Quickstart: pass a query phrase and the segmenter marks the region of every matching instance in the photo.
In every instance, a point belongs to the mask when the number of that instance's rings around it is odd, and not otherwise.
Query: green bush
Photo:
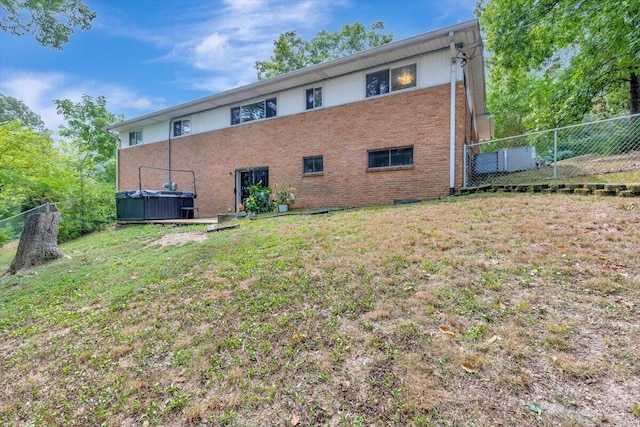
[[[11,227],[5,226],[1,227],[0,228],[0,247],[4,246],[5,245],[12,240],[13,235],[13,231]]]
[[[273,210],[273,203],[271,199],[271,195],[272,191],[270,187],[264,186],[260,183],[257,183],[249,188],[249,195],[243,203],[246,210],[250,212],[258,213],[269,212]]]

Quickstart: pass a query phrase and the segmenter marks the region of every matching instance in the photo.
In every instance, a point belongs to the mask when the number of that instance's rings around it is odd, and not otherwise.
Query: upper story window
[[[303,174],[323,173],[323,156],[316,156],[312,157],[307,157],[303,158]]]
[[[175,137],[185,135],[187,135],[191,133],[191,120],[189,119],[185,119],[181,120],[178,120],[173,122],[173,136]]]
[[[307,110],[320,107],[322,106],[322,87],[312,88],[306,90],[306,108]]]
[[[277,116],[277,98],[270,98],[265,100],[254,103],[231,108],[231,125],[234,125],[260,119],[268,118]]]
[[[413,147],[403,147],[401,148],[394,148],[368,151],[368,168],[371,169],[402,166],[409,166],[413,165]]]
[[[410,88],[416,86],[416,64],[412,64],[405,66],[391,69],[387,69],[368,74],[366,76],[366,97],[376,96],[394,91]]]
[[[129,135],[129,145],[131,146],[135,145],[142,144],[143,140],[142,131],[137,131],[135,132],[130,132]]]

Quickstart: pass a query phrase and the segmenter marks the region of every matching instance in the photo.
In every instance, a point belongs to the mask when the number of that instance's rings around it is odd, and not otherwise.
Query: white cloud
[[[102,18],[109,21],[102,26],[114,34],[145,42],[154,47],[161,55],[153,61],[176,64],[174,84],[188,84],[190,88],[216,93],[256,81],[255,61],[269,59],[273,49],[273,42],[282,32],[295,29],[303,37],[313,36],[318,30],[331,21],[341,8],[350,6],[349,0],[224,0],[220,2],[195,2],[181,3],[179,8],[172,8],[172,14],[164,14],[162,18],[154,17],[153,27],[149,25],[131,28],[124,15],[118,16],[118,9],[114,8]]]
[[[97,97],[100,94],[106,94],[108,110],[114,114],[125,113],[129,119],[133,116],[126,113],[132,111],[137,115],[144,112],[153,111],[167,107],[165,99],[160,97],[152,98],[146,96],[142,96],[136,92],[121,86],[103,84],[94,89]]]
[[[215,33],[206,37],[197,44],[192,50],[193,55],[195,59],[194,66],[199,69],[212,70],[224,70],[224,67],[220,68],[221,64],[225,62],[225,58],[229,56],[229,52],[228,37]]]
[[[56,72],[24,72],[12,70],[2,70],[3,79],[0,83],[0,92],[23,101],[31,110],[42,118],[46,128],[56,133],[59,127],[65,123],[63,118],[58,114],[53,100],[69,99],[75,102],[79,102],[84,94],[95,97],[103,95],[107,96],[107,109],[114,114],[124,113],[128,117],[166,107],[166,101],[162,98],[152,99],[148,97],[141,96],[136,92],[121,86],[106,84],[80,78],[74,75]]]
[[[195,78],[185,78],[182,80],[184,84],[194,88],[212,93],[219,93],[245,85],[249,84],[255,81],[255,74],[250,71],[241,75],[237,74],[233,76],[221,75],[214,75],[209,77],[193,79]]]
[[[54,101],[53,93],[59,88],[65,79],[64,74],[60,73],[9,72],[2,70],[3,78],[0,82],[0,92],[6,95],[11,96],[23,102],[35,113],[41,117],[46,127],[52,130],[56,130],[64,121],[57,114]]]
[[[219,81],[234,80],[223,89],[240,86],[242,82],[256,81],[256,73],[253,67],[255,61],[268,59],[273,49],[273,42],[281,32],[296,29],[301,33],[305,30],[315,30],[324,23],[328,22],[339,7],[345,5],[345,1],[313,0],[297,1],[275,0],[228,0],[223,2],[223,7],[216,9],[198,7],[187,8],[182,11],[189,22],[188,26],[175,25],[164,29],[165,33],[172,34],[173,46],[161,60],[189,65],[194,69],[210,71],[214,73],[208,80],[217,84],[198,84],[199,87],[221,87]],[[176,22],[183,21],[177,17]],[[221,73],[228,77],[220,77]]]
[[[223,2],[228,10],[240,13],[245,13],[263,9],[267,6],[269,2],[265,0],[225,0]]]

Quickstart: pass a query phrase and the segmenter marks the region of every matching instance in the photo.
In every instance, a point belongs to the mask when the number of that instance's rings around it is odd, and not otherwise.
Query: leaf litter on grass
[[[246,222],[232,234],[207,235],[195,246],[176,240],[175,230],[148,227],[109,231],[64,244],[64,251],[77,255],[0,284],[0,364],[7,374],[1,376],[0,424],[139,425],[363,425],[634,425],[634,390],[640,389],[640,316],[636,307],[640,299],[639,210],[623,209],[617,199],[520,194],[474,196],[423,204],[350,210],[322,216],[291,216]]]

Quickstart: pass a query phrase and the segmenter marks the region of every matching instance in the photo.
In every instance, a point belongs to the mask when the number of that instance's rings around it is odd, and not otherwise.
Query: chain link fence
[[[47,203],[13,216],[0,220],[0,247],[10,241],[18,239],[24,227],[27,217],[32,214],[48,212],[55,210],[54,204]]]
[[[505,185],[553,182],[557,180],[577,181],[626,182],[640,182],[640,114],[569,126],[512,137],[492,140],[465,146],[464,188],[490,184]]]
[[[56,211],[61,212],[58,234],[58,241],[62,242],[76,238],[87,233],[101,229],[115,221],[115,204],[111,203],[111,195],[108,202],[92,200],[93,209],[88,209],[82,200],[74,199],[53,203],[48,203],[7,218],[0,219],[0,247],[14,240],[19,239],[28,216],[37,213]]]

